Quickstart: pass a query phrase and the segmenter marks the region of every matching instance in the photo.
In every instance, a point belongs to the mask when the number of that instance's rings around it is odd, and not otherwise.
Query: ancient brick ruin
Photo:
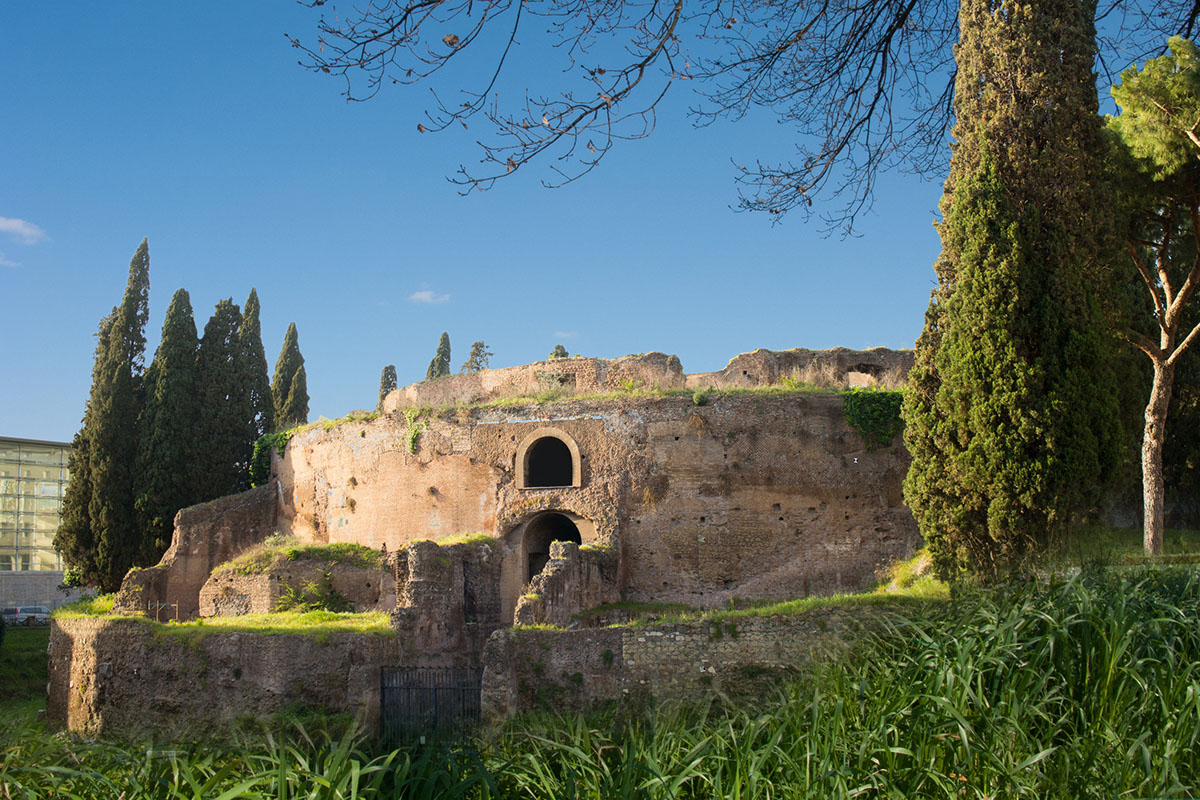
[[[492,635],[518,622],[579,627],[581,612],[618,601],[682,603],[699,609],[867,588],[882,566],[911,554],[920,544],[914,520],[900,498],[908,458],[900,442],[871,450],[846,421],[840,396],[793,391],[693,393],[705,390],[772,385],[802,369],[820,368],[851,384],[906,370],[911,354],[880,351],[757,351],[737,357],[721,372],[685,376],[677,358],[655,353],[615,360],[565,359],[448,378],[406,387],[390,394],[379,417],[311,427],[294,435],[274,461],[269,485],[179,512],[173,543],[159,566],[130,573],[115,610],[135,614],[165,602],[183,618],[268,610],[290,577],[282,571],[243,579],[213,569],[276,532],[308,542],[361,544],[387,553],[386,571],[338,573],[341,589],[361,609],[389,610],[397,642],[376,648],[379,658],[412,665],[482,664]],[[55,711],[55,668],[52,662],[51,715],[71,723],[65,699]],[[58,680],[69,682],[70,665],[62,664]]]

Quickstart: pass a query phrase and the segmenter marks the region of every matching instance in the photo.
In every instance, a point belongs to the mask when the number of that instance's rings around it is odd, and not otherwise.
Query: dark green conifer
[[[160,343],[146,375],[146,398],[135,475],[135,505],[142,537],[138,564],[149,565],[156,564],[171,542],[175,514],[181,509],[196,502],[192,480],[191,463],[196,453],[195,426],[197,422],[197,333],[188,293],[180,288],[173,297],[166,313]]]
[[[236,368],[238,375],[236,386],[237,393],[233,399],[242,423],[239,446],[237,491],[250,488],[249,471],[254,445],[263,434],[274,430],[274,406],[268,375],[268,369],[261,337],[260,306],[255,289],[251,289],[244,308],[237,336]]]
[[[197,419],[194,431],[193,485],[196,493],[195,502],[204,502],[237,491],[242,440],[245,434],[245,424],[239,399],[238,334],[242,316],[237,305],[229,298],[218,302],[213,315],[206,325],[198,347],[196,361]]]
[[[307,421],[308,409],[308,395],[306,385],[306,370],[302,364],[293,376],[284,408],[286,414],[295,422],[291,424],[302,424]]]
[[[133,473],[138,444],[140,411],[144,402],[142,380],[145,344],[144,329],[148,316],[149,266],[148,243],[144,239],[131,260],[128,281],[122,303],[114,309],[109,321],[103,356],[98,355],[84,426],[88,455],[88,480],[91,490],[86,513],[93,540],[94,560],[90,573],[83,573],[85,582],[107,592],[115,591],[140,551],[140,534],[134,512]]]
[[[451,351],[450,341],[447,332],[443,332],[439,340],[436,353],[427,370],[426,380],[448,376],[452,373],[450,369]]]
[[[289,324],[275,369],[271,385],[276,430],[283,430],[307,422],[308,408],[308,397],[304,380],[298,390],[293,387],[297,376],[303,369],[304,360],[298,345],[298,335],[295,322]]]
[[[71,586],[98,586],[95,539],[89,511],[92,493],[90,465],[91,461],[90,428],[94,423],[90,395],[79,431],[75,434],[68,458],[69,481],[66,487],[61,509],[60,524],[54,539],[55,549],[62,555],[64,566],[64,582]],[[92,372],[94,388],[103,371],[112,319],[111,314],[100,321],[96,335],[97,341]]]
[[[1120,435],[1098,311],[1087,281],[1099,275],[1108,246],[1101,233],[1112,226],[1104,211],[1101,160],[1104,148],[1092,70],[1095,0],[1052,0],[994,3],[989,0],[962,0],[957,65],[955,145],[943,201],[942,252],[935,267],[939,280],[920,340],[905,404],[906,438],[913,460],[904,491],[941,574],[951,577],[963,568],[988,574],[1014,562],[1064,528],[1072,514],[1091,501],[1116,465]]]
[[[397,373],[394,365],[387,365],[382,369],[377,408],[377,412],[382,412],[385,398],[389,393],[397,388]]]

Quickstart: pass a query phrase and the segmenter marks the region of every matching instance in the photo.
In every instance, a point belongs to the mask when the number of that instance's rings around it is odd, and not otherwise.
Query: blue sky
[[[821,224],[793,215],[774,227],[766,216],[737,213],[734,164],[788,155],[796,137],[765,114],[696,130],[684,112],[693,98],[681,90],[669,97],[650,139],[620,145],[588,177],[558,190],[541,189],[533,169],[465,198],[445,177],[479,158],[474,131],[419,135],[427,89],[400,86],[367,103],[346,104],[335,81],[301,69],[284,33],[313,38],[318,13],[287,2],[0,3],[0,335],[4,344],[0,435],[69,441],[79,424],[88,392],[96,323],[120,300],[131,255],[143,237],[149,237],[151,261],[150,359],[172,293],[187,288],[201,329],[219,299],[231,296],[240,305],[253,286],[261,299],[264,346],[272,369],[288,322],[296,322],[307,367],[312,419],[374,406],[381,367],[394,362],[402,384],[421,379],[443,329],[450,333],[455,369],[480,338],[494,350],[493,367],[543,359],[557,342],[583,355],[608,357],[653,350],[676,353],[689,373],[719,369],[735,354],[757,348],[913,346],[932,285],[938,241],[932,225],[941,183],[903,175],[887,175],[855,238],[822,235]]]

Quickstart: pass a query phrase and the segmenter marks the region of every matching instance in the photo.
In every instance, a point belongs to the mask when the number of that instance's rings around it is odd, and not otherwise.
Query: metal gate
[[[386,741],[430,733],[460,735],[480,717],[482,667],[381,667],[381,734]]]

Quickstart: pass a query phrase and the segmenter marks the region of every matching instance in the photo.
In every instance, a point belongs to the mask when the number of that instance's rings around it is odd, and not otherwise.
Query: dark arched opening
[[[526,454],[525,484],[526,488],[555,487],[571,487],[574,483],[572,455],[566,443],[555,437],[540,438],[530,446]]]
[[[542,570],[548,562],[551,542],[564,541],[581,544],[581,535],[575,523],[565,515],[556,513],[546,513],[529,522],[524,536],[525,548],[528,558],[528,571],[526,581],[530,580]]]

